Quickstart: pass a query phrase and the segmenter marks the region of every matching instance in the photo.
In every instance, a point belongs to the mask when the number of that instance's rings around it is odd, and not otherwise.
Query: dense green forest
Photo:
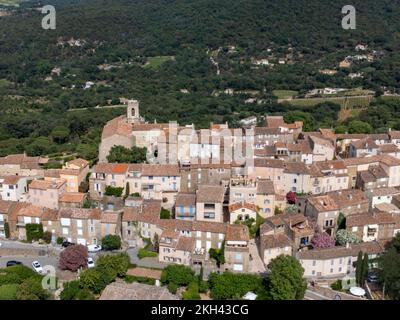
[[[312,130],[322,126],[335,128],[339,131],[382,131],[388,128],[400,129],[399,108],[396,98],[378,98],[367,108],[357,111],[338,122],[340,105],[326,102],[316,106],[302,107],[277,102],[273,90],[295,90],[301,95],[312,89],[328,87],[361,88],[372,90],[379,96],[386,90],[396,94],[400,87],[400,7],[392,0],[358,0],[352,2],[357,10],[357,30],[345,30],[341,29],[342,9],[347,1],[309,0],[101,0],[57,0],[40,2],[55,5],[57,12],[57,30],[42,30],[41,25],[42,15],[37,1],[22,2],[19,8],[7,7],[7,15],[0,17],[0,155],[25,151],[32,155],[60,153],[64,151],[95,159],[102,126],[108,120],[122,113],[123,109],[93,109],[97,106],[117,104],[120,97],[140,99],[142,114],[150,121],[178,120],[182,124],[194,123],[200,127],[207,127],[210,121],[231,123],[235,127],[239,120],[250,115],[285,114],[287,120],[304,119],[307,129]],[[382,52],[380,57],[371,62],[364,61],[347,68],[338,68],[339,63],[347,56],[358,54],[354,48],[359,43],[366,44],[372,50]],[[275,63],[274,67],[256,66],[252,61],[265,58]],[[336,69],[337,73],[332,76],[319,73],[320,69]],[[366,122],[370,126],[354,126],[354,119]],[[351,79],[348,74],[362,72],[364,77]],[[287,63],[279,64],[278,59],[286,59]],[[230,88],[234,93],[223,92]]]

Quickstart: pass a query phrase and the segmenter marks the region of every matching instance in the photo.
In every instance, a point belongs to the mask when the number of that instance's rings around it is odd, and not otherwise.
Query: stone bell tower
[[[127,119],[128,123],[130,123],[135,124],[140,122],[141,121],[139,109],[139,102],[136,100],[128,100],[126,101],[127,105]]]

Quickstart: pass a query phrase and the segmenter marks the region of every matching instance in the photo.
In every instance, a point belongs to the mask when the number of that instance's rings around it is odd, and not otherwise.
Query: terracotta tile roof
[[[130,284],[126,283],[123,281],[117,281],[108,285],[103,291],[99,299],[100,300],[159,300],[179,300],[177,296],[170,293],[166,287],[160,287],[134,282]]]
[[[226,235],[225,240],[228,241],[249,241],[250,237],[249,236],[249,231],[247,226],[245,225],[233,224],[229,224],[227,227]]]
[[[0,201],[0,213],[4,214],[8,214],[16,203],[16,202],[1,200]]]
[[[400,213],[400,208],[399,208],[395,205],[392,203],[378,203],[380,204],[376,204],[374,210],[375,212],[392,213]]]
[[[394,157],[389,155],[382,155],[381,158],[381,163],[388,166],[400,166],[400,159]]]
[[[101,223],[114,224],[116,224],[118,222],[120,214],[119,213],[103,212],[101,214]]]
[[[46,208],[43,213],[41,219],[43,221],[58,221],[59,219],[59,214],[58,210],[50,209],[48,209]]]
[[[307,165],[302,162],[288,162],[284,164],[285,170],[283,171],[287,173],[298,174],[303,174],[308,175],[310,174],[310,170]]]
[[[129,165],[127,164],[107,163],[99,163],[93,167],[93,172],[97,173],[114,174],[124,174],[127,172],[128,168]]]
[[[344,246],[338,246],[331,248],[315,249],[303,251],[299,252],[298,257],[301,260],[325,260],[338,258],[345,257],[356,257],[360,251],[365,252],[369,254],[380,254],[385,250],[376,242],[365,242],[358,244],[351,244],[348,249]]]
[[[5,157],[0,157],[0,165],[19,165],[24,169],[39,169],[41,164],[47,163],[48,159],[47,158],[37,157],[30,157],[24,154],[15,154],[13,155],[9,155]]]
[[[197,202],[204,203],[221,203],[224,201],[224,197],[225,191],[223,186],[205,185],[200,185],[198,186],[197,195]]]
[[[308,203],[313,206],[319,212],[332,211],[339,210],[339,206],[336,203],[330,196],[326,195],[324,195],[320,196],[312,197],[308,198]]]
[[[185,206],[183,207],[195,206],[196,204],[196,194],[194,193],[185,193],[179,192],[176,197],[175,205],[176,207]]]
[[[134,207],[125,207],[124,209],[122,221],[128,222],[133,221],[139,221],[152,223],[156,223],[161,219],[159,219],[161,207],[161,200],[144,200],[142,205]]]
[[[378,147],[374,140],[373,140],[369,138],[364,138],[366,139],[362,139],[351,142],[350,145],[357,149],[374,149],[378,148]]]
[[[379,151],[382,153],[388,153],[399,152],[399,149],[397,145],[393,144],[382,144],[384,145],[379,145]]]
[[[168,123],[143,123],[145,124],[140,124],[134,125],[132,131],[148,131],[157,129],[162,130],[170,128]]]
[[[82,219],[89,219],[100,220],[101,218],[102,211],[99,209],[93,209],[73,208],[62,208],[59,210],[59,214],[60,218]]]
[[[81,171],[78,169],[61,169],[60,172],[60,176],[64,175],[73,176],[79,176]]]
[[[364,214],[356,214],[348,215],[346,218],[346,227],[361,226],[374,224],[378,224],[376,217],[371,214],[367,213],[362,213]]]
[[[128,164],[128,171],[131,172],[135,171],[135,172],[139,171],[140,172],[142,170],[143,164]]]
[[[274,156],[276,153],[276,148],[273,146],[267,146],[262,149],[255,149],[254,152],[254,156],[265,156],[263,157],[270,156]]]
[[[345,162],[342,160],[333,160],[331,161],[326,161],[316,162],[315,164],[319,169],[324,171],[333,170],[345,170],[346,168]]]
[[[389,134],[390,139],[400,139],[400,131],[396,131],[392,130],[393,131],[389,131],[388,136]]]
[[[50,181],[42,180],[33,180],[29,185],[29,189],[37,189],[42,190],[55,189],[59,189],[67,182],[64,180],[54,180]]]
[[[354,158],[347,158],[343,160],[345,164],[347,167],[351,166],[355,166],[369,164],[379,164],[380,161],[382,157],[383,156],[375,156],[362,157]]]
[[[139,277],[151,278],[152,279],[160,280],[161,278],[162,271],[160,270],[151,269],[139,267],[135,267],[137,268],[128,269],[127,274],[128,275]]]
[[[171,165],[167,164],[163,165],[151,164],[143,164],[142,169],[141,175],[144,176],[180,176],[179,167],[178,165]]]
[[[258,211],[256,205],[252,203],[244,202],[235,202],[237,203],[230,204],[229,207],[229,212],[231,213],[237,210],[242,208],[246,208],[255,212],[257,212]]]
[[[6,176],[0,177],[0,183],[7,185],[14,185],[18,184],[19,181],[23,178],[24,178],[23,176],[11,175],[10,176]]]
[[[194,231],[198,231],[215,233],[219,233],[226,234],[227,230],[227,224],[223,223],[215,222],[197,221],[193,221],[192,224],[192,230]]]
[[[169,238],[177,240],[179,238],[180,234],[180,232],[176,230],[170,229],[165,229],[161,234],[160,239],[161,237],[161,242],[165,242],[163,240],[163,238]]]
[[[195,239],[191,237],[180,236],[176,245],[175,249],[181,251],[189,252],[193,252],[193,251],[195,247]]]
[[[344,190],[336,191],[329,192],[327,193],[340,208],[342,208],[355,205],[369,203],[369,201],[365,194],[362,190],[356,189],[348,189]]]
[[[54,178],[58,178],[59,180],[60,176],[61,169],[48,169],[44,171],[44,177]]]
[[[372,196],[375,197],[391,195],[396,195],[400,194],[400,190],[396,188],[392,187],[386,187],[382,188],[377,188],[366,191],[367,194]]]
[[[284,162],[283,160],[275,159],[271,159],[255,158],[254,161],[254,166],[257,167],[277,168],[284,168]]]
[[[271,135],[288,134],[286,133],[281,133],[280,129],[279,128],[261,127],[255,127],[254,130],[254,134],[255,136],[262,135]]]
[[[67,162],[67,166],[76,166],[82,169],[89,165],[89,161],[86,160],[81,158],[78,158]]]
[[[266,119],[266,126],[270,128],[277,128],[281,126],[284,126],[285,124],[283,117],[284,116],[267,116]]]
[[[273,182],[270,180],[262,179],[264,180],[258,180],[257,185],[257,194],[263,194],[272,195],[276,193],[275,190]]]
[[[285,247],[292,246],[292,242],[288,237],[287,235],[283,234],[278,234],[274,235],[262,235],[260,240],[262,244],[263,245],[261,245],[263,249],[284,248]]]
[[[395,216],[389,213],[379,212],[375,212],[372,214],[368,213],[362,214],[358,214],[350,215],[346,217],[346,227],[361,226],[377,224],[395,224],[396,222]]]
[[[42,217],[43,213],[47,210],[51,210],[44,207],[41,207],[37,206],[27,203],[21,203],[21,204],[16,210],[16,216],[38,217]]]
[[[126,116],[123,115],[121,116],[113,119],[108,122],[104,127],[102,133],[102,139],[104,139],[110,137],[114,135],[118,135],[127,137],[131,136],[132,132],[132,125],[126,121]]]
[[[61,196],[59,200],[60,202],[73,203],[82,203],[86,197],[86,194],[84,193],[78,193],[72,192],[70,193],[65,193]]]

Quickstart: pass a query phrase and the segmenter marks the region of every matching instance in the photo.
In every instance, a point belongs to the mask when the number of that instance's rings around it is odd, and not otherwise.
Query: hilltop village
[[[264,126],[257,126],[257,118],[251,117],[242,121],[243,128],[232,129],[226,124],[210,124],[209,130],[196,130],[194,126],[182,127],[175,123],[148,123],[140,115],[138,101],[122,99],[127,108],[127,113],[108,122],[103,130],[99,153],[99,162],[91,167],[88,161],[78,158],[65,162],[63,169],[45,169],[47,157],[30,157],[25,154],[9,155],[0,159],[0,237],[23,241],[27,239],[27,225],[41,225],[44,232],[50,233],[52,243],[61,240],[86,246],[99,245],[105,236],[116,235],[122,239],[122,248],[138,247],[147,252],[150,245],[154,249],[150,254],[162,268],[172,264],[185,265],[206,276],[215,271],[231,271],[235,273],[266,274],[271,261],[282,254],[295,257],[304,269],[304,277],[311,281],[326,279],[335,280],[354,275],[355,263],[360,252],[369,256],[371,261],[385,251],[387,245],[400,230],[400,130],[377,134],[335,134],[332,129],[322,128],[315,132],[303,132],[303,122],[285,123],[282,116],[265,116]],[[109,156],[117,146],[132,150],[141,148],[146,151],[147,159],[142,163],[108,162]],[[226,157],[227,149],[233,154],[236,147],[240,147],[240,156],[244,161]]]

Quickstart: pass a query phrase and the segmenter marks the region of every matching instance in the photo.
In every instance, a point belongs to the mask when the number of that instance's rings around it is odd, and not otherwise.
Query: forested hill
[[[253,114],[260,116],[269,113],[284,113],[289,120],[302,119],[310,130],[322,126],[335,127],[340,125],[342,130],[350,129],[350,122],[358,117],[369,123],[368,130],[383,130],[388,127],[400,127],[395,102],[385,106],[384,111],[375,112],[376,104],[383,105],[380,99],[371,108],[338,121],[339,105],[327,103],[311,108],[302,108],[277,103],[278,92],[294,92],[300,96],[313,89],[327,87],[362,88],[381,93],[386,89],[396,93],[400,87],[400,56],[399,52],[400,6],[397,0],[363,0],[351,1],[357,10],[357,30],[343,30],[341,26],[342,15],[341,10],[348,1],[311,0],[53,0],[42,0],[39,5],[54,4],[57,11],[57,30],[42,30],[41,25],[42,15],[37,1],[22,2],[19,8],[6,7],[6,14],[0,15],[0,156],[12,152],[26,151],[31,154],[52,153],[63,151],[77,152],[88,158],[94,158],[101,128],[105,121],[124,111],[120,109],[98,110],[93,107],[118,103],[118,97],[135,98],[141,100],[141,111],[147,119],[160,121],[177,120],[183,124],[192,123],[205,128],[210,121],[236,124],[240,119]],[[354,49],[357,44],[366,44],[370,51],[382,52],[382,56],[372,61],[355,64],[345,70],[338,65],[346,56],[358,54]],[[256,59],[268,59],[275,67],[260,67],[253,64]],[[338,72],[333,76],[321,74],[320,69],[334,69]],[[348,78],[350,73],[362,73],[364,77]],[[80,108],[85,111],[69,111]],[[278,63],[282,58],[286,63]]]

